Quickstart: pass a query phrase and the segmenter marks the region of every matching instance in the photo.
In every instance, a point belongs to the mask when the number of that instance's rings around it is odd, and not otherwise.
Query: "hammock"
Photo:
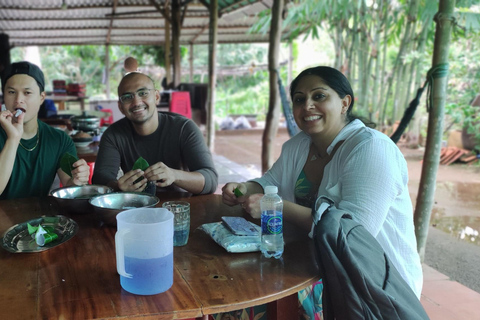
[[[279,72],[276,70],[280,95],[282,107],[285,119],[286,119],[287,127],[288,132],[290,137],[292,137],[297,134],[300,130],[297,125],[294,119],[291,107],[286,94],[284,86],[283,86]]]

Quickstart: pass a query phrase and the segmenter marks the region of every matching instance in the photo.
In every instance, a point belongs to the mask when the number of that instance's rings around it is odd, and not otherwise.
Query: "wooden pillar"
[[[180,44],[181,22],[181,5],[180,0],[172,0],[172,10],[171,14],[172,26],[172,42],[173,64],[173,78],[174,88],[178,87],[181,81],[181,63]]]
[[[167,86],[168,85],[173,82],[172,81],[172,77],[171,56],[171,38],[170,23],[167,19],[163,19],[165,20],[165,66],[166,76],[165,74]],[[167,2],[165,5],[165,16],[167,17],[171,17],[170,12],[170,8]]]
[[[216,71],[216,55],[217,39],[218,17],[219,12],[218,9],[218,0],[211,0],[209,9],[210,13],[209,38],[209,44],[208,75],[209,79],[208,84],[207,116],[207,144],[211,151],[214,152],[215,124],[214,122],[215,104]]]
[[[436,77],[434,72],[432,87],[433,103],[429,112],[427,138],[421,176],[417,198],[417,202],[414,216],[415,232],[417,240],[417,249],[419,253],[421,261],[423,262],[431,214],[434,202],[436,176],[440,160],[441,143],[443,134],[443,129],[447,86],[448,82],[447,73],[440,77]],[[439,10],[434,19],[436,23],[435,39],[432,66],[434,68],[442,64],[448,63],[448,58],[450,41],[454,19],[455,0],[440,0],[439,5]]]
[[[3,77],[3,72],[5,68],[11,64],[10,54],[10,50],[9,37],[7,34],[0,34],[0,76]]]
[[[194,48],[193,43],[190,44],[189,57],[189,65],[190,69],[189,76],[189,82],[192,83],[193,83],[193,78],[194,68],[193,63],[194,57],[193,52]]]
[[[280,0],[276,1],[273,1],[271,26],[269,38],[268,66],[269,70],[269,104],[265,127],[262,139],[262,173],[264,173],[273,165],[273,140],[275,139],[278,129],[278,124],[280,116],[280,98],[276,72],[279,67],[279,56],[281,36],[282,26],[282,13],[284,5],[284,0]]]
[[[109,100],[111,95],[109,77],[110,79],[110,73],[109,52],[109,44],[106,44],[105,47],[105,63],[104,61],[105,69],[105,79],[106,95],[106,99]]]

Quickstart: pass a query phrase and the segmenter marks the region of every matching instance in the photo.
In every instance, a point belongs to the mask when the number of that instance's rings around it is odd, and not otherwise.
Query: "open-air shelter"
[[[139,44],[165,45],[171,53],[166,55],[167,72],[172,58],[174,85],[178,85],[180,77],[180,45],[209,44],[209,88],[207,132],[209,146],[213,143],[214,128],[211,117],[214,110],[215,92],[215,47],[217,43],[248,42],[269,42],[271,54],[269,58],[270,82],[270,100],[263,145],[267,145],[268,139],[277,128],[275,123],[278,118],[278,92],[275,88],[276,75],[274,71],[278,64],[278,60],[275,56],[280,40],[288,37],[288,29],[281,28],[281,17],[284,12],[284,1],[262,0],[200,0],[196,1],[166,0],[30,0],[22,1],[0,0],[0,74],[6,64],[10,63],[9,51],[11,47],[34,45],[42,46],[96,44],[94,45]],[[433,94],[425,163],[429,168],[422,177],[422,184],[431,185],[435,178],[439,156],[438,142],[441,136],[443,112],[445,98],[440,93],[446,89],[446,77],[441,77],[437,80],[432,80]],[[446,18],[452,16],[455,1],[441,0],[439,10],[441,23],[437,27],[433,66],[448,62],[448,51],[452,21]],[[257,14],[266,9],[272,9],[272,14],[270,34],[252,34],[247,31],[257,19]],[[417,221],[428,224],[434,189],[427,186],[420,198],[424,199],[417,208]],[[268,151],[268,147],[264,146],[263,165],[268,165]],[[423,243],[427,235],[424,231],[421,237]]]

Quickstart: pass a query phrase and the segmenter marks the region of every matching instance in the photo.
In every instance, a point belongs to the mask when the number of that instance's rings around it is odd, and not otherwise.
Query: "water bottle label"
[[[283,230],[283,221],[282,216],[279,212],[275,215],[263,214],[262,217],[262,234],[272,235],[281,234],[282,234]]]

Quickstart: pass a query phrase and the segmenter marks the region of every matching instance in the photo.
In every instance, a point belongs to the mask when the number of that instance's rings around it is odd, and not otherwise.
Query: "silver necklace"
[[[37,140],[35,146],[31,148],[26,148],[21,142],[20,140],[19,142],[20,146],[26,150],[27,152],[31,152],[32,151],[38,146],[39,142],[39,131],[37,127]]]

